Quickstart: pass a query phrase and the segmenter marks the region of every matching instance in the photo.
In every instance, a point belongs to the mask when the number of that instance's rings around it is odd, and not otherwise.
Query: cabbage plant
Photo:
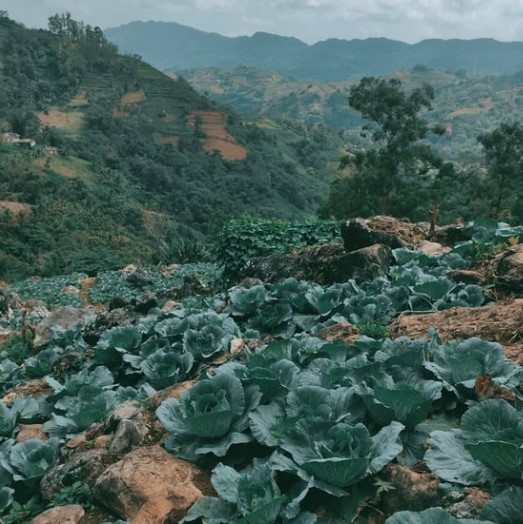
[[[240,380],[234,375],[222,372],[209,379],[204,379],[198,382],[190,389],[181,394],[179,400],[172,398],[163,402],[157,410],[157,416],[171,436],[166,443],[166,448],[182,458],[192,459],[210,453],[220,457],[225,456],[232,445],[250,442],[253,437],[242,432],[248,427],[248,413],[259,403],[261,395],[257,388],[244,388]]]

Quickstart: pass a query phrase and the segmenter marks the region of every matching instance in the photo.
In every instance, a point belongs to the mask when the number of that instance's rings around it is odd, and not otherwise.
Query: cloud
[[[523,2],[519,0],[110,0],[22,0],[4,0],[1,8],[7,10],[12,17],[31,27],[46,27],[47,18],[57,12],[70,11],[74,17],[92,25],[104,27],[119,25],[134,20],[151,20],[174,21],[208,31],[213,31],[228,35],[252,34],[256,30],[296,36],[311,43],[331,37],[350,39],[382,36],[412,42],[431,37],[452,38],[492,37],[503,40],[523,39]]]

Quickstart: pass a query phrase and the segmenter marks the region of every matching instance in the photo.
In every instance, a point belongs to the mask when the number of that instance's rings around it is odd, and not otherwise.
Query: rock
[[[69,306],[56,309],[46,318],[37,325],[33,345],[36,349],[48,343],[52,340],[53,335],[52,326],[58,326],[64,329],[70,328],[76,325],[85,325],[96,319],[96,311],[92,308],[76,308]]]
[[[424,240],[416,249],[420,251],[426,255],[432,257],[436,257],[442,255],[451,251],[451,248],[447,246],[443,246],[443,245],[437,242],[427,241],[429,240]]]
[[[19,432],[17,435],[16,440],[18,443],[26,441],[26,440],[35,439],[43,441],[47,441],[48,437],[43,430],[43,424],[18,424]]]
[[[161,310],[163,313],[167,313],[175,309],[182,307],[182,303],[173,300],[169,300],[165,302],[166,303],[162,306]]]
[[[80,505],[66,505],[52,508],[40,514],[32,519],[28,524],[78,524],[85,514],[85,512]]]
[[[110,467],[102,474],[96,483],[93,491],[95,498],[113,512],[135,524],[162,524],[168,522],[179,522],[193,503],[206,495],[210,496],[214,494],[209,475],[192,464],[174,457],[158,446],[146,448],[138,448]]]
[[[108,416],[105,424],[103,425],[110,431],[116,428],[121,421],[134,418],[138,416],[140,412],[141,408],[137,405],[135,401],[130,400],[120,404],[113,409]]]
[[[126,278],[126,282],[137,288],[142,289],[148,285],[152,284],[153,282],[149,276],[145,273],[139,269],[129,273]]]
[[[80,290],[74,286],[70,285],[63,288],[62,288],[61,292],[65,294],[74,294],[78,295],[80,294]]]
[[[344,250],[342,244],[324,244],[298,250],[294,250],[287,253],[271,255],[263,257],[256,257],[248,261],[242,269],[240,273],[240,278],[244,279],[248,278],[259,279],[264,282],[276,282],[283,279],[291,277],[302,280],[306,280],[320,282],[324,280],[323,274],[325,264],[333,258],[344,254]]]
[[[180,395],[185,391],[191,388],[195,384],[196,380],[190,380],[188,381],[182,382],[168,387],[161,390],[149,397],[148,401],[153,408],[155,409],[164,401],[169,398],[174,398],[179,399]]]
[[[340,244],[326,244],[303,249],[291,251],[287,253],[254,258],[248,261],[241,271],[241,278],[260,279],[264,282],[275,282],[291,277],[301,280],[313,281],[323,285],[346,281],[352,278],[359,280],[371,279],[386,272],[392,260],[391,249],[384,245],[374,245],[354,251],[350,253],[346,253]]]
[[[494,260],[495,274],[497,275],[496,279],[496,283],[508,291],[512,292],[521,293],[523,292],[523,244],[520,244],[507,250]]]
[[[329,284],[337,282],[342,282],[352,279],[359,281],[366,281],[371,280],[378,276],[384,275],[388,270],[391,264],[392,258],[392,251],[389,246],[381,244],[374,244],[331,259],[324,264],[322,278],[316,280],[321,284]]]
[[[7,289],[0,288],[0,316],[4,315],[9,317],[12,313],[12,310],[21,308],[22,304],[17,294],[11,292]]]
[[[483,506],[493,497],[487,492],[478,488],[470,487],[465,487],[462,493],[460,492],[457,502],[450,500],[451,504],[449,505],[445,504],[447,502],[446,498],[444,501],[446,511],[458,519],[480,519],[482,515]]]
[[[484,275],[481,271],[473,270],[457,269],[449,272],[448,275],[457,282],[459,282],[467,285],[472,284],[479,285],[483,285],[487,282]]]
[[[118,425],[109,448],[109,454],[116,456],[120,456],[130,451],[133,446],[141,444],[149,431],[148,428],[143,428],[137,423],[131,420],[122,420]]]
[[[0,402],[7,403],[11,403],[20,398],[35,398],[44,395],[52,394],[53,390],[44,379],[34,379],[29,381],[21,383],[8,390],[0,400]]]
[[[341,225],[341,235],[343,239],[344,246],[346,251],[350,252],[376,244],[382,244],[394,249],[402,247],[412,247],[408,243],[401,239],[395,234],[376,228],[372,228],[365,219],[358,218],[350,219]],[[393,220],[397,222],[395,218]]]
[[[74,450],[68,450],[60,460],[54,462],[44,475],[40,483],[40,492],[45,500],[52,500],[55,493],[61,490],[64,486],[68,486],[79,480],[83,481],[92,487],[99,477],[114,460],[109,454],[107,449],[89,449],[89,450],[77,452]]]
[[[435,474],[422,468],[421,470],[411,469],[398,464],[389,464],[384,469],[381,475],[384,480],[392,484],[393,488],[384,495],[383,501],[383,507],[388,511],[396,512],[404,510],[415,511],[420,511],[434,506],[439,505],[440,497],[438,490],[439,480]]]

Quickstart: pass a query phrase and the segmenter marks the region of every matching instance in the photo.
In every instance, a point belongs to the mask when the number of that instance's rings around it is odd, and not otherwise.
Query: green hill
[[[368,144],[360,135],[362,120],[359,113],[349,107],[348,100],[349,91],[356,81],[324,82],[296,79],[276,73],[245,67],[230,69],[208,68],[185,70],[178,72],[196,89],[217,101],[231,105],[239,112],[260,117],[283,117],[311,125],[323,124],[335,131],[343,131],[347,147],[354,149]],[[465,166],[479,161],[481,152],[475,136],[496,127],[502,122],[523,120],[523,75],[502,76],[445,72],[419,66],[411,69],[396,70],[386,76],[400,79],[406,90],[428,83],[434,87],[435,95],[432,112],[426,115],[432,122],[444,125],[447,130],[445,137],[434,142],[434,147],[447,159],[457,161]]]
[[[121,56],[100,30],[58,15],[52,19],[51,31],[29,30],[6,17],[0,18],[0,125],[3,133],[16,133],[22,140],[33,139],[36,145],[4,142],[0,144],[0,217],[0,279],[10,280],[31,274],[50,274],[77,270],[90,272],[119,266],[134,261],[144,263],[166,262],[197,254],[199,244],[230,218],[246,214],[283,219],[303,218],[313,213],[323,198],[334,171],[340,148],[330,138],[321,138],[328,146],[319,160],[308,158],[303,149],[318,141],[320,132],[297,126],[243,121],[232,111],[198,94],[183,78],[170,78],[134,56]]]

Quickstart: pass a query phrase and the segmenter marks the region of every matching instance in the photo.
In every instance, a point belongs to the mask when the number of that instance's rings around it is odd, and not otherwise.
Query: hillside
[[[277,71],[296,78],[307,78],[325,81],[336,81],[354,79],[367,75],[383,75],[396,69],[411,68],[419,64],[432,68],[444,70],[462,70],[473,73],[514,74],[523,69],[523,42],[500,42],[490,39],[462,40],[445,40],[431,39],[412,44],[381,38],[345,40],[331,39],[310,45],[293,38],[263,33],[256,33],[250,37],[246,36],[231,38],[198,30],[172,22],[151,22],[134,22],[105,30],[106,36],[124,52],[138,54],[159,69],[183,69],[207,67],[232,68],[240,66],[247,66],[269,71]]]
[[[92,28],[63,15],[54,17],[53,31],[29,30],[5,17],[0,20],[0,100],[0,121],[2,132],[15,133],[23,141],[0,143],[0,206],[7,211],[0,214],[0,278],[9,280],[32,274],[52,274],[77,270],[94,272],[134,261],[150,263],[179,260],[199,254],[200,244],[229,218],[246,214],[283,219],[301,218],[313,213],[325,194],[339,155],[339,146],[325,137],[330,149],[314,163],[302,158],[301,147],[315,139],[305,127],[243,121],[230,109],[226,109],[200,95],[182,78],[171,79],[136,57],[119,55],[114,45],[107,42],[99,28]],[[34,148],[26,142],[34,139]]]
[[[349,89],[357,82],[324,82],[296,79],[277,73],[244,67],[230,69],[207,68],[178,71],[195,89],[217,101],[230,104],[239,112],[257,117],[283,117],[310,125],[323,124],[335,131],[343,130],[347,147],[352,148],[369,145],[360,135],[362,120],[358,112],[348,106]],[[432,110],[426,117],[432,122],[444,125],[448,131],[444,139],[434,141],[434,146],[446,159],[457,161],[465,166],[478,163],[480,159],[480,147],[476,140],[476,135],[494,128],[502,122],[523,121],[523,78],[520,74],[502,76],[445,72],[418,66],[414,68],[393,71],[386,76],[400,79],[406,91],[427,83],[434,87],[435,96]]]

